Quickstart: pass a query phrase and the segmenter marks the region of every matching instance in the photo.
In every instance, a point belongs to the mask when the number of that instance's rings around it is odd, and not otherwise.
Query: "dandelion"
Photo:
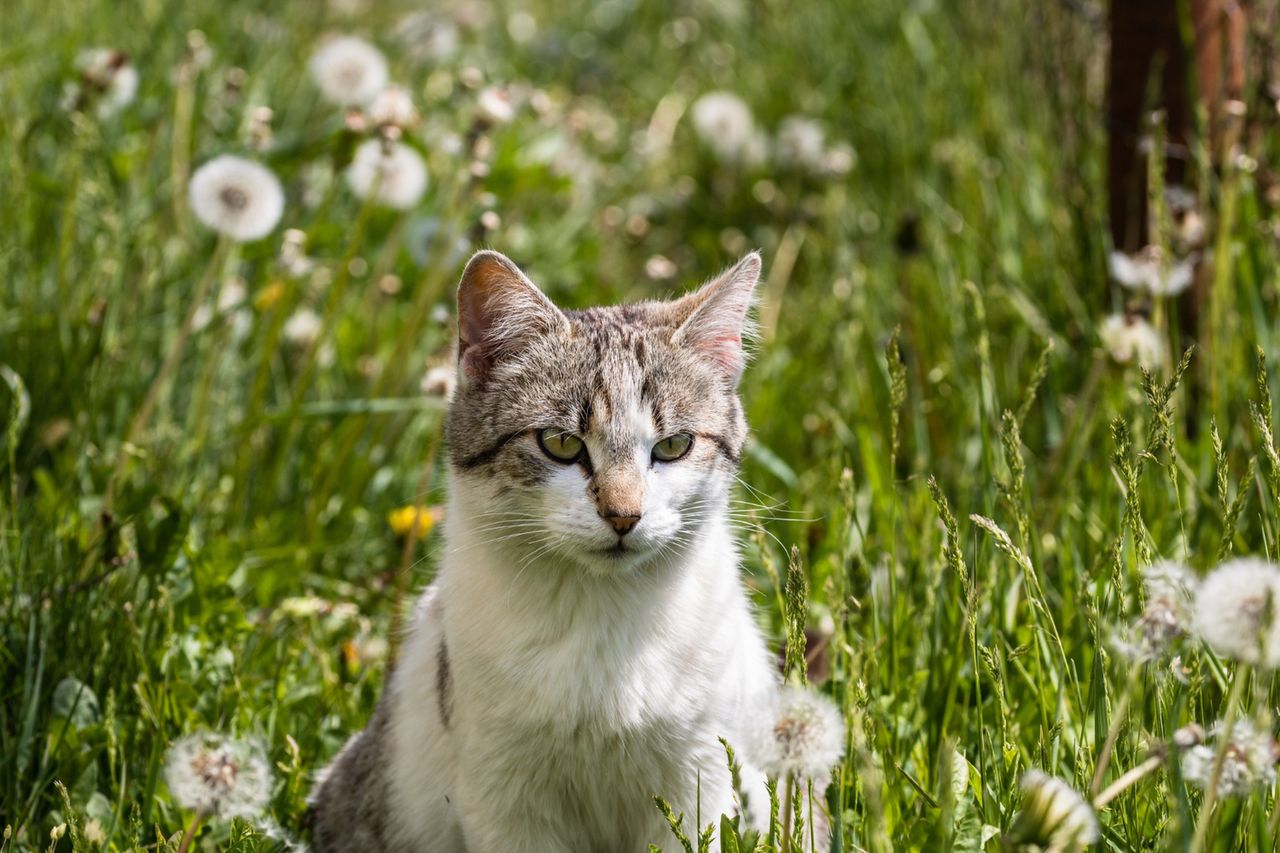
[[[508,91],[498,86],[490,86],[482,90],[477,97],[477,118],[487,125],[494,126],[504,125],[512,121],[515,115],[515,107]]]
[[[1205,578],[1196,597],[1192,622],[1195,631],[1216,653],[1242,662],[1274,668],[1280,667],[1280,628],[1275,619],[1276,608],[1280,601],[1280,566],[1257,558],[1238,558],[1223,564]]]
[[[670,279],[674,277],[678,271],[676,264],[664,255],[655,254],[646,261],[644,269],[647,277],[655,281]]]
[[[767,146],[761,133],[757,130],[751,110],[741,98],[729,92],[718,91],[705,94],[695,101],[691,109],[691,118],[695,132],[718,159],[728,163],[753,165],[765,160]]]
[[[440,62],[456,54],[460,43],[458,27],[454,22],[429,11],[416,11],[405,15],[395,26],[393,36],[403,47],[409,57],[420,62]]]
[[[83,830],[83,836],[86,842],[96,847],[100,847],[104,845],[106,840],[106,835],[105,830],[100,819],[95,817],[90,819],[86,824]]]
[[[1167,359],[1166,343],[1160,333],[1140,315],[1133,313],[1109,315],[1099,327],[1099,336],[1104,346],[1115,361],[1121,364],[1135,362],[1148,369],[1154,369],[1166,363]]]
[[[270,233],[278,223],[284,210],[284,194],[278,179],[269,169],[253,161],[230,155],[222,155],[207,162],[194,172],[189,189],[192,212],[204,225],[238,242],[256,240]]]
[[[1157,246],[1148,246],[1133,256],[1114,250],[1109,256],[1109,270],[1112,278],[1126,288],[1148,292],[1155,296],[1171,296],[1179,294],[1189,287],[1193,279],[1195,256],[1189,257],[1169,266],[1167,270],[1162,250]]]
[[[1176,639],[1190,629],[1193,598],[1199,584],[1198,578],[1184,565],[1169,561],[1159,561],[1143,569],[1144,584],[1146,589],[1146,604],[1142,614],[1126,635],[1122,634],[1112,638],[1112,645],[1121,654],[1137,662],[1152,660],[1165,654]]]
[[[1280,754],[1275,740],[1269,732],[1257,729],[1248,719],[1240,719],[1232,725],[1216,787],[1216,796],[1233,796],[1246,794],[1255,787],[1269,787],[1277,779],[1275,766]],[[1190,747],[1184,754],[1182,760],[1182,773],[1185,780],[1206,792],[1213,784],[1214,767],[1217,760],[1218,745],[1203,744]],[[1222,737],[1225,726],[1221,720],[1210,727],[1209,740],[1217,740]]]
[[[283,282],[276,281],[269,284],[258,292],[253,299],[253,305],[256,310],[264,312],[272,309],[278,304],[284,292],[284,286]]]
[[[1064,781],[1038,770],[1029,770],[1022,778],[1020,786],[1023,795],[1021,808],[1005,840],[1012,846],[1029,846],[1054,851],[1078,851],[1098,840],[1100,836],[1100,829],[1094,810],[1081,794]]]
[[[317,49],[310,59],[309,68],[313,78],[325,97],[340,106],[353,107],[367,104],[386,88],[389,76],[386,60],[377,48],[362,39],[350,36],[340,36],[328,40]]]
[[[420,382],[420,389],[425,395],[443,398],[447,400],[451,398],[455,388],[456,378],[456,373],[454,369],[447,366],[440,365],[429,368]]]
[[[1199,586],[1199,580],[1185,565],[1170,561],[1159,561],[1143,569],[1143,576],[1147,594],[1147,604],[1141,621],[1149,638],[1155,643],[1166,645],[1175,637],[1185,632],[1189,626],[1193,597]]]
[[[133,102],[136,97],[139,81],[138,72],[124,52],[106,48],[96,48],[80,52],[74,64],[80,75],[80,87],[73,90],[73,101],[78,101],[82,97],[97,99],[97,113],[99,118],[106,119],[114,115]]]
[[[829,148],[824,154],[824,170],[829,174],[835,176],[842,176],[852,171],[857,161],[856,150],[848,142],[839,142]]]
[[[422,158],[414,149],[399,142],[386,142],[373,139],[364,142],[356,150],[353,160],[346,172],[346,179],[353,192],[361,198],[368,198],[372,194],[382,204],[393,209],[406,210],[416,206],[426,189],[428,178],[426,166]]]
[[[817,780],[825,778],[842,757],[844,749],[844,723],[839,708],[828,697],[811,689],[789,686],[780,691],[770,712],[766,717],[767,727],[756,745],[756,758],[761,769],[771,777],[793,777],[800,780]]]
[[[776,134],[775,155],[779,163],[816,174],[825,170],[826,163],[825,130],[819,122],[806,116],[794,115],[783,119]]]
[[[1203,244],[1206,232],[1205,222],[1198,209],[1198,197],[1192,190],[1180,185],[1168,185],[1165,191],[1166,206],[1173,224],[1173,236],[1176,244],[1185,251],[1199,247]]]
[[[309,308],[304,307],[297,310],[286,319],[282,331],[286,340],[293,344],[300,346],[309,346],[317,340],[322,329],[322,319],[315,311]]]
[[[415,537],[420,539],[425,537],[433,528],[435,524],[435,517],[430,509],[422,506],[407,505],[388,512],[387,521],[389,526],[395,535],[402,537],[409,535],[416,528]]]
[[[166,779],[174,799],[184,808],[194,811],[200,816],[216,816],[224,818],[247,818],[259,815],[264,811],[270,799],[273,780],[265,755],[258,744],[210,733],[200,733],[181,738],[170,749],[166,769]]]
[[[411,96],[405,87],[392,85],[386,88],[373,99],[368,110],[368,118],[374,125],[384,129],[393,128],[401,131],[410,129],[417,124],[419,117]]]

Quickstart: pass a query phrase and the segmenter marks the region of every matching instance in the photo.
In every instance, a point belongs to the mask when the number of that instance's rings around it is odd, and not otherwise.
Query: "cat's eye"
[[[544,428],[537,433],[538,444],[543,451],[554,460],[563,463],[571,463],[576,461],[581,457],[585,450],[582,438],[572,432],[559,428]]]
[[[668,462],[678,460],[689,452],[693,442],[693,436],[688,433],[676,433],[661,440],[652,448],[652,457],[658,461]]]

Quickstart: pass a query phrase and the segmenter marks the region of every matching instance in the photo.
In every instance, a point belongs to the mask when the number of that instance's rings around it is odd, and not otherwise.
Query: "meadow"
[[[826,795],[836,850],[1078,849],[1093,837],[1054,825],[1063,808],[1097,822],[1097,849],[1275,850],[1280,842],[1280,791],[1276,780],[1273,568],[1249,564],[1238,589],[1193,589],[1225,560],[1274,557],[1280,530],[1280,465],[1273,400],[1280,371],[1280,196],[1265,179],[1280,160],[1280,69],[1246,104],[1259,121],[1218,169],[1202,145],[1191,152],[1207,280],[1194,336],[1183,330],[1186,301],[1118,284],[1106,223],[1103,14],[1094,4],[1015,0],[794,4],[765,0],[413,3],[10,0],[0,12],[0,764],[0,850],[179,849],[194,817],[165,777],[168,753],[184,736],[211,731],[258,744],[270,779],[256,814],[202,816],[191,849],[262,850],[296,847],[312,779],[373,710],[411,594],[433,577],[443,496],[442,385],[451,366],[452,290],[468,253],[489,246],[510,254],[562,306],[674,296],[756,247],[765,259],[757,344],[741,390],[752,429],[737,506],[748,523],[746,580],[778,652],[809,628],[814,686],[843,710],[846,751]],[[217,155],[240,155],[270,168],[283,186],[283,214],[265,237],[220,237],[192,211],[191,176]],[[307,63],[330,35],[355,35],[378,47],[416,111],[380,118],[327,100]],[[426,165],[426,187],[404,199],[352,178],[349,163],[375,138],[406,146]],[[720,816],[688,815],[665,849],[691,849]],[[1178,238],[1158,190],[1151,195],[1162,241]]]

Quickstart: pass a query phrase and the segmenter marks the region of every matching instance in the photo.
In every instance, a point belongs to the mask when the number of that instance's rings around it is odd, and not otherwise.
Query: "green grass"
[[[765,334],[742,389],[754,435],[742,476],[766,510],[748,562],[756,598],[778,650],[783,646],[782,576],[793,548],[809,582],[809,624],[833,629],[827,691],[844,704],[851,737],[833,796],[845,850],[991,850],[1014,821],[1021,773],[1039,767],[1088,792],[1110,731],[1115,743],[1102,784],[1140,764],[1181,725],[1224,717],[1231,687],[1262,723],[1280,696],[1273,678],[1218,660],[1190,638],[1180,641],[1182,680],[1162,662],[1139,667],[1109,651],[1108,638],[1142,612],[1141,567],[1156,556],[1210,570],[1224,553],[1274,555],[1280,520],[1268,379],[1255,380],[1255,347],[1275,356],[1280,224],[1248,171],[1199,169],[1218,258],[1212,311],[1178,387],[1172,363],[1150,380],[1107,359],[1095,328],[1127,295],[1108,282],[1099,26],[1068,4],[1006,0],[984,5],[869,1],[799,9],[778,0],[533,5],[539,31],[528,43],[510,38],[505,3],[444,62],[416,62],[392,32],[405,9],[384,3],[351,17],[319,3],[15,1],[0,26],[0,434],[0,823],[14,828],[3,849],[48,848],[51,828],[70,821],[61,851],[96,818],[112,848],[174,846],[191,817],[173,803],[163,779],[164,752],[181,735],[204,728],[262,739],[277,773],[271,816],[295,835],[312,777],[375,707],[387,661],[374,640],[388,636],[402,581],[417,589],[432,577],[439,541],[430,535],[406,554],[386,515],[406,503],[441,504],[440,409],[417,390],[429,361],[446,357],[450,330],[431,315],[449,302],[461,261],[443,248],[460,236],[509,252],[563,305],[578,306],[673,294],[756,246],[766,255]],[[306,57],[325,31],[360,33],[382,46],[426,118],[416,138],[432,173],[427,197],[410,217],[361,206],[335,174],[354,143],[306,77]],[[649,159],[633,148],[665,97],[678,106],[716,87],[738,91],[770,131],[790,112],[813,114],[859,155],[850,175],[829,181],[769,167],[746,172],[717,165],[682,119],[668,149]],[[1105,849],[1189,846],[1200,818],[1208,849],[1274,850],[1277,788],[1220,800],[1207,818],[1171,760],[1116,797],[1100,814]],[[186,175],[213,154],[245,152],[250,108],[274,109],[275,146],[259,155],[285,182],[289,206],[274,236],[221,253],[185,208]],[[204,276],[239,277],[249,289],[247,335],[218,320],[192,336],[147,428],[129,444],[129,426]],[[446,137],[466,133],[475,104],[463,70],[545,91],[554,111],[542,119],[530,108],[493,133],[488,176],[474,183]],[[142,74],[138,100],[112,120],[69,114],[58,105],[77,52],[99,44],[129,51]],[[302,305],[328,315],[324,357],[281,340],[283,320]],[[277,843],[246,821],[203,827],[206,848],[266,849]],[[278,261],[281,228],[301,228],[322,277],[292,278]],[[415,220],[429,215],[444,236],[424,266],[407,249]],[[191,29],[204,31],[213,58],[193,75],[178,74]],[[1254,159],[1276,163],[1280,142],[1274,123],[1250,143]],[[1175,354],[1186,348],[1172,302],[1155,315]],[[643,273],[654,254],[674,260],[679,276],[655,283]],[[330,603],[315,613],[290,600],[308,595]],[[480,234],[481,214],[493,210],[501,222]]]

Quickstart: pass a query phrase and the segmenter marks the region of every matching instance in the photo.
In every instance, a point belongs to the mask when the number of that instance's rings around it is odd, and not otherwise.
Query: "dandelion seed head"
[[[1020,786],[1023,795],[1021,807],[1006,838],[1012,845],[1028,845],[1056,851],[1079,851],[1100,838],[1100,828],[1093,809],[1083,796],[1063,780],[1038,770],[1031,770],[1023,775]]]
[[[81,82],[85,89],[97,99],[97,113],[99,118],[106,119],[117,113],[135,100],[140,80],[137,70],[122,51],[105,48],[94,48],[82,52],[76,57],[75,66],[80,73]]]
[[[322,319],[313,309],[303,307],[298,309],[288,317],[284,324],[282,332],[286,340],[293,344],[303,346],[310,345],[318,339],[322,328]]]
[[[380,127],[391,127],[407,130],[417,125],[419,117],[411,95],[404,87],[394,85],[386,88],[375,97],[369,106],[368,117],[373,124]]]
[[[1192,621],[1193,629],[1216,653],[1243,662],[1275,668],[1280,666],[1280,628],[1275,615],[1280,603],[1280,567],[1267,561],[1255,558],[1238,558],[1223,564],[1208,575],[1202,583],[1196,596]]]
[[[1233,796],[1245,794],[1255,787],[1272,785],[1276,779],[1277,743],[1270,733],[1258,729],[1248,718],[1234,722],[1223,759],[1222,769],[1218,778],[1217,793],[1222,796]],[[1182,756],[1182,772],[1185,780],[1205,791],[1212,785],[1214,768],[1224,725],[1220,720],[1209,730],[1209,742],[1191,747]]]
[[[337,105],[349,107],[362,106],[370,102],[387,87],[389,77],[387,63],[382,53],[368,41],[352,36],[337,36],[323,43],[312,56],[309,63],[311,75],[325,97]]]
[[[496,86],[488,86],[477,95],[477,115],[479,119],[490,125],[498,126],[507,124],[515,118],[515,107],[510,94],[506,89]]]
[[[1156,369],[1167,362],[1167,348],[1164,338],[1145,318],[1135,314],[1114,314],[1108,316],[1099,327],[1099,336],[1105,348],[1117,363],[1126,364],[1133,362],[1150,370]]]
[[[790,776],[800,780],[820,780],[825,779],[844,754],[844,720],[839,708],[831,699],[812,689],[787,686],[778,693],[753,746],[758,766],[769,776],[779,778]]]
[[[420,386],[423,393],[432,396],[443,398],[447,400],[451,398],[456,385],[456,371],[449,366],[438,365],[428,369],[421,381]]]
[[[166,767],[166,779],[173,797],[182,807],[208,815],[225,818],[252,817],[262,814],[269,803],[273,781],[270,769],[262,749],[259,744],[209,733],[200,733],[181,738],[170,749]]]
[[[413,148],[398,142],[385,142],[372,139],[364,142],[356,150],[353,160],[345,173],[348,185],[357,196],[364,199],[375,193],[377,202],[394,209],[405,210],[416,207],[426,189],[428,178],[426,166],[422,158]]]
[[[692,104],[690,116],[695,133],[717,158],[728,164],[755,165],[764,160],[767,155],[767,142],[757,127],[750,107],[738,95],[725,91],[714,91],[703,95]]]
[[[824,171],[826,167],[826,156],[825,131],[821,123],[811,118],[800,115],[793,115],[783,119],[777,132],[774,150],[777,161],[781,164],[794,167],[815,174]]]
[[[411,58],[420,62],[439,62],[453,56],[458,50],[460,39],[458,27],[454,22],[429,11],[421,10],[406,14],[395,26],[393,36]]]
[[[1108,264],[1112,278],[1126,288],[1147,292],[1155,296],[1174,296],[1186,290],[1193,280],[1195,256],[1190,257],[1166,264],[1162,250],[1157,246],[1148,246],[1133,256],[1115,250],[1109,255]]]
[[[191,208],[196,218],[206,226],[239,242],[256,240],[270,233],[278,223],[284,210],[284,192],[276,176],[267,168],[253,161],[230,155],[222,155],[203,164],[192,176],[189,188]]]

